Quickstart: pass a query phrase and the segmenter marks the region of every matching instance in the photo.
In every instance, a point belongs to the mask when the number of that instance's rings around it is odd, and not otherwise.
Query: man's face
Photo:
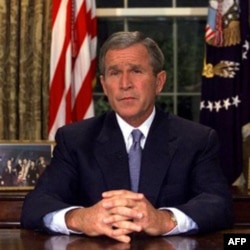
[[[155,103],[155,97],[162,89],[166,79],[166,75],[165,71],[161,71],[155,76],[153,73],[153,69],[150,63],[149,55],[147,50],[142,44],[136,44],[123,49],[113,49],[108,51],[105,57],[105,75],[100,77],[101,82],[104,92],[107,96],[110,104],[114,111],[115,111],[126,121],[133,126],[138,126],[149,117],[152,111]]]

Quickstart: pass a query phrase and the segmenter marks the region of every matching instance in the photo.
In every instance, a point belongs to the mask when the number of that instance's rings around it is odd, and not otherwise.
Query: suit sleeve
[[[40,230],[43,231],[43,230],[47,231],[48,230],[44,225],[43,219],[45,215],[52,212],[67,208],[73,205],[78,205],[76,201],[78,177],[77,179],[77,164],[75,164],[70,152],[70,149],[67,148],[64,142],[63,132],[59,129],[59,130],[56,136],[56,140],[57,144],[53,153],[53,157],[49,166],[45,170],[43,174],[40,178],[34,190],[29,193],[25,198],[22,210],[21,219],[21,226],[28,229]]]
[[[176,207],[192,218],[197,224],[200,232],[207,232],[227,228],[232,225],[232,200],[229,188],[221,169],[218,156],[219,146],[217,135],[214,130],[209,130],[205,145],[203,149],[197,152],[192,168],[192,173],[190,177],[191,182],[190,187],[192,189],[193,197],[186,203]]]

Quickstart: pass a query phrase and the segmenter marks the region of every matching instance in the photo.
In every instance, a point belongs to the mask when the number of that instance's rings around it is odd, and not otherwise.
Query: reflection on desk
[[[226,230],[214,233],[204,235],[188,236],[155,237],[151,237],[143,235],[139,235],[133,236],[130,244],[120,243],[106,237],[99,237],[93,238],[76,235],[67,236],[63,235],[52,236],[42,233],[32,231],[15,229],[0,229],[0,249],[17,250],[25,250],[29,249],[42,250],[42,249],[49,250],[123,250],[127,249],[138,250],[185,250],[206,249],[219,250],[223,249],[223,235],[226,233],[239,233],[250,234],[250,229],[243,228],[239,229]]]
[[[81,237],[81,238],[77,237],[77,238],[70,236],[55,236],[48,239],[45,244],[45,249],[56,250],[88,250],[118,250],[135,249],[158,250],[162,250],[166,249],[171,250],[179,249],[184,250],[189,250],[196,249],[197,243],[196,239],[181,237],[157,237],[153,238],[149,237],[138,237],[129,244],[125,243],[121,243],[105,238],[86,238]]]

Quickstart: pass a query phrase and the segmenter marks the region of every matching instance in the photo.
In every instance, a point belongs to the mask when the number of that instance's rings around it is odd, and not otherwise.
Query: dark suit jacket
[[[200,232],[215,230],[227,227],[231,224],[231,196],[219,165],[218,158],[218,142],[216,134],[212,129],[161,111],[157,109],[155,118],[150,129],[142,155],[142,162],[139,189],[156,208],[163,207],[176,207],[192,218],[198,225]],[[33,229],[43,230],[43,216],[50,212],[65,208],[69,206],[76,205],[87,207],[92,205],[99,201],[103,191],[118,189],[130,189],[128,158],[122,134],[117,122],[114,111],[101,116],[78,122],[59,129],[56,136],[56,145],[51,163],[40,178],[36,188],[26,197],[21,218],[22,227]]]

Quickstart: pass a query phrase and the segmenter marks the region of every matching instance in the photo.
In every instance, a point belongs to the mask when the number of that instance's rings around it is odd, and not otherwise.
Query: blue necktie
[[[131,190],[135,192],[139,191],[138,190],[139,182],[140,171],[141,159],[141,155],[142,149],[140,143],[140,141],[143,135],[139,129],[135,129],[132,131],[133,143],[128,153],[129,159],[130,178],[131,180]]]

